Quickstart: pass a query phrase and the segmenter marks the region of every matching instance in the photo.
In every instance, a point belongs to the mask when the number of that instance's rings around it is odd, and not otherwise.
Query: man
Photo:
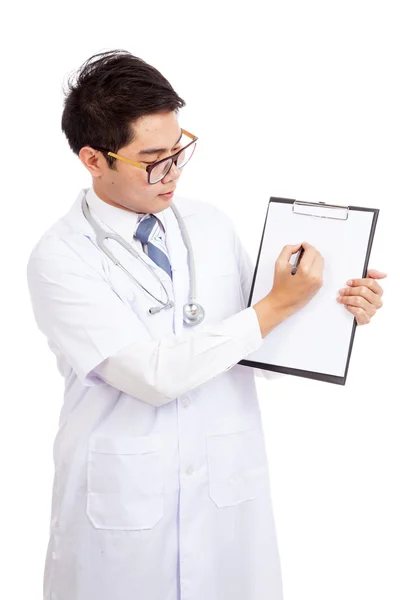
[[[273,288],[263,300],[246,309],[253,268],[227,216],[207,203],[173,197],[181,170],[193,154],[196,137],[180,127],[176,116],[185,103],[156,69],[125,51],[112,51],[93,56],[81,67],[66,96],[61,125],[71,147],[92,176],[92,188],[82,191],[71,210],[44,234],[31,254],[28,266],[28,280],[35,317],[57,359],[59,369],[65,379],[65,398],[54,448],[55,472],[50,539],[46,563],[44,591],[45,600],[277,600],[282,598],[280,567],[269,489],[268,469],[253,370],[236,364],[261,345],[263,338],[276,326],[311,300],[322,285],[323,259],[307,242],[296,278],[290,275],[289,259],[301,246],[285,246],[277,260]],[[343,302],[359,323],[367,323],[381,305],[382,289],[375,280],[384,275],[372,271],[366,280],[355,280],[342,296]],[[194,274],[190,260],[193,253],[195,266],[196,300],[206,310],[203,321],[201,310],[187,305]],[[103,241],[99,227],[117,238]]]

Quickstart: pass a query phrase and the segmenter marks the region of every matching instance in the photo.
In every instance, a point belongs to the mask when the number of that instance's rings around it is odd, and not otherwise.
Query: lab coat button
[[[188,408],[190,404],[190,400],[186,398],[185,398],[182,403],[184,408]]]
[[[187,468],[186,473],[189,477],[190,476],[194,473],[194,468],[191,466]]]

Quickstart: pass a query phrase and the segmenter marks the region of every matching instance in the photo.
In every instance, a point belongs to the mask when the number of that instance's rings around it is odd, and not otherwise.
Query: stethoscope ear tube
[[[139,253],[118,234],[104,231],[92,216],[85,195],[82,201],[82,211],[85,217],[95,232],[97,245],[115,265],[122,269],[129,277],[136,284],[140,287],[156,301],[162,306],[156,307],[152,307],[148,310],[150,314],[157,314],[165,309],[174,307],[174,302],[172,302],[162,280],[158,276],[141,257]],[[104,243],[106,239],[112,239],[121,245],[131,254],[142,262],[162,286],[168,300],[165,302],[157,298],[138,281],[116,258],[111,251]],[[200,324],[203,320],[205,316],[205,312],[202,306],[195,301],[196,286],[195,275],[195,268],[192,245],[187,230],[186,226],[176,206],[172,203],[170,206],[176,216],[182,235],[185,246],[188,252],[189,264],[189,301],[183,308],[183,319],[186,324],[192,326]]]

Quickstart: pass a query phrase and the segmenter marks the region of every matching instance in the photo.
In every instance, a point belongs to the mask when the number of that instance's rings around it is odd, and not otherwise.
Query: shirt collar
[[[90,211],[101,221],[116,233],[120,235],[127,241],[131,242],[138,223],[148,213],[137,213],[107,204],[94,191],[92,187],[87,191],[86,198]],[[161,211],[155,215],[160,220],[165,232],[165,221]]]

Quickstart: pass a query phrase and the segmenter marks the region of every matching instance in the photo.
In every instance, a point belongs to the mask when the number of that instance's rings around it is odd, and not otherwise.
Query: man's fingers
[[[307,273],[308,277],[314,278],[316,282],[318,281],[320,285],[322,285],[323,277],[324,259],[316,250],[312,258],[312,262],[309,270],[306,263],[302,265],[303,272]]]
[[[303,242],[303,243],[295,245],[288,245],[283,248],[277,260],[280,263],[286,267],[289,266],[291,267],[290,260],[294,254],[298,252],[302,246],[304,251],[299,264],[298,270],[306,274],[310,272],[313,267],[316,257],[319,257],[318,265],[321,269],[321,262],[322,258],[316,249],[307,242]]]
[[[278,261],[284,263],[288,263],[293,255],[294,254],[300,249],[302,244],[298,244],[296,245],[286,245],[282,250],[278,258]]]
[[[356,279],[350,280],[346,283],[353,288],[360,287],[365,287],[369,288],[372,292],[381,296],[383,295],[383,289],[374,279],[370,278],[365,278],[363,279]]]
[[[347,306],[351,306],[356,308],[363,309],[369,316],[373,316],[376,312],[377,306],[369,302],[364,298],[360,296],[339,296],[337,300],[338,302],[343,304]]]
[[[345,307],[349,312],[353,314],[356,319],[358,325],[362,325],[371,323],[370,322],[371,318],[363,309],[357,307],[349,306],[345,306]]]
[[[370,277],[376,279],[382,279],[387,277],[387,274],[382,272],[380,272],[374,269],[370,269],[369,271],[368,269],[367,277]]]
[[[370,303],[374,305],[378,308],[382,307],[383,303],[379,294],[373,292],[369,287],[363,285],[359,287],[353,287],[345,288],[338,291],[341,296],[359,296],[364,298]]]
[[[298,271],[302,272],[306,274],[310,273],[311,270],[314,270],[315,262],[318,258],[317,264],[320,265],[320,261],[319,258],[323,259],[315,248],[308,243],[304,242],[303,244],[304,252],[299,265]]]

